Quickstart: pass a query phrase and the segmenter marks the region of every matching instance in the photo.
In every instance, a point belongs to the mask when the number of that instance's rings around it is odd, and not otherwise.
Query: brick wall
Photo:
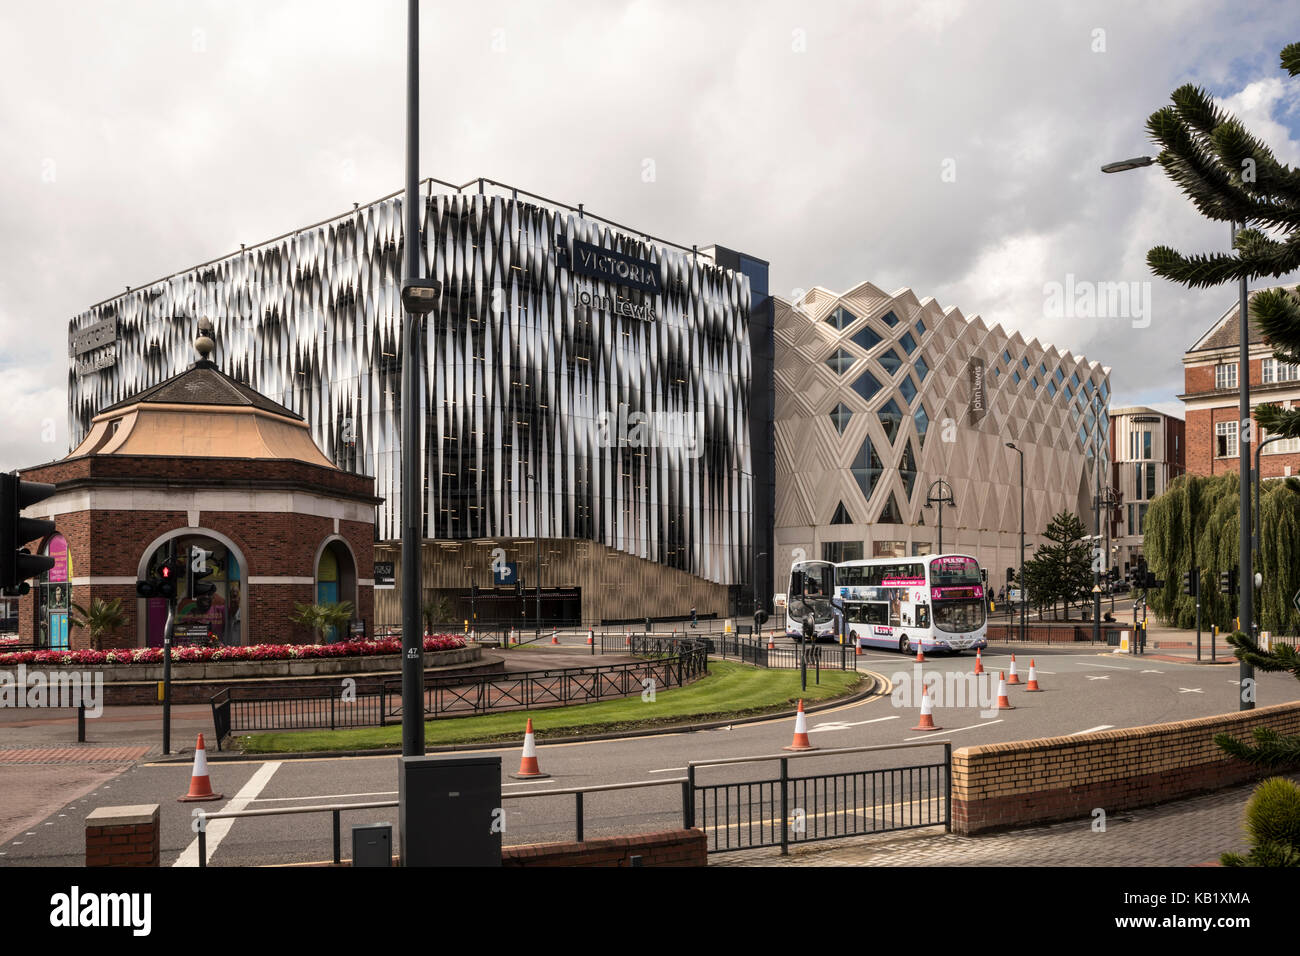
[[[506,847],[502,851],[502,866],[593,867],[630,866],[630,856],[641,856],[641,865],[664,867],[702,867],[707,865],[707,847],[705,833],[699,829],[683,829],[622,837],[597,839],[583,842],[556,843]]]
[[[98,808],[85,818],[85,867],[156,867],[160,865],[160,806],[154,805]]]
[[[1113,731],[964,748],[953,753],[952,829],[963,834],[1089,817],[1095,807],[1107,813],[1159,803],[1265,776],[1267,772],[1225,754],[1213,741],[1214,734],[1225,732],[1249,742],[1251,727],[1267,726],[1285,735],[1300,733],[1300,701],[1231,714]]]

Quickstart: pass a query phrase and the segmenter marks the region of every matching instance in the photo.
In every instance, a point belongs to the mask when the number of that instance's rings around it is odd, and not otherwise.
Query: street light
[[[927,497],[924,508],[929,511],[934,504],[938,504],[938,534],[937,553],[942,555],[942,510],[945,503],[955,508],[951,487],[941,478],[932,482],[927,492]],[[939,497],[933,497],[932,493],[936,485],[940,487],[940,493]],[[946,494],[943,489],[947,489]]]
[[[1020,499],[1020,549],[1019,556],[1021,601],[1020,622],[1020,640],[1027,640],[1027,625],[1026,616],[1027,596],[1023,572],[1025,543],[1025,520],[1024,461],[1024,453],[1015,443],[1007,442],[1006,446],[1014,451],[1019,455]]]
[[[1239,414],[1238,418],[1239,470],[1239,620],[1254,638],[1254,623],[1250,483],[1250,455],[1251,413],[1249,401],[1249,331],[1247,278],[1243,273],[1239,288]],[[1253,695],[1247,695],[1243,689],[1254,684],[1254,666],[1241,659],[1239,666],[1239,685],[1243,690],[1239,698],[1239,710],[1254,710]],[[1104,173],[1119,172],[1152,165],[1155,161],[1152,157],[1143,156],[1101,166]],[[1233,239],[1246,228],[1244,221],[1239,231],[1235,221],[1230,224]]]

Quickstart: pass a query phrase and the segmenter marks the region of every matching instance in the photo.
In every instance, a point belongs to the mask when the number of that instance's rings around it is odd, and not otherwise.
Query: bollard
[[[80,744],[85,742],[85,706],[82,704],[78,706],[77,727],[77,740]]]

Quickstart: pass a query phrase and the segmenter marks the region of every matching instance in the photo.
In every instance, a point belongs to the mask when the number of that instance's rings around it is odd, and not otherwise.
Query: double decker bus
[[[820,561],[796,561],[791,567],[789,588],[786,597],[786,635],[797,640],[802,638],[805,618],[812,613],[815,632],[817,640],[837,638],[831,600],[835,593],[836,566],[832,562]]]
[[[848,639],[865,648],[895,648],[906,654],[915,650],[960,652],[967,649],[987,647],[985,587],[978,561],[967,555],[945,554],[907,559],[895,558],[850,561],[835,565],[835,593],[844,605]]]

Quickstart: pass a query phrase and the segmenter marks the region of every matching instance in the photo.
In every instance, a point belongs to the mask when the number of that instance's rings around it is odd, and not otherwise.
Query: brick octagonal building
[[[55,484],[57,493],[24,513],[54,521],[58,531],[47,540],[28,543],[33,553],[53,555],[56,564],[19,604],[19,641],[54,648],[89,648],[89,633],[68,626],[70,602],[88,609],[92,600],[121,598],[127,620],[104,647],[160,646],[167,613],[165,600],[137,598],[135,584],[164,562],[171,546],[181,556],[199,546],[209,553],[216,593],[201,606],[180,593],[177,624],[202,625],[225,644],[311,642],[311,632],[288,621],[296,603],[351,601],[369,630],[373,615],[373,557],[376,499],[373,478],[341,471],[321,453],[302,417],[221,372],[208,358],[212,340],[199,338],[200,359],[185,371],[100,412],[82,443],[63,460],[23,470],[24,480]]]

